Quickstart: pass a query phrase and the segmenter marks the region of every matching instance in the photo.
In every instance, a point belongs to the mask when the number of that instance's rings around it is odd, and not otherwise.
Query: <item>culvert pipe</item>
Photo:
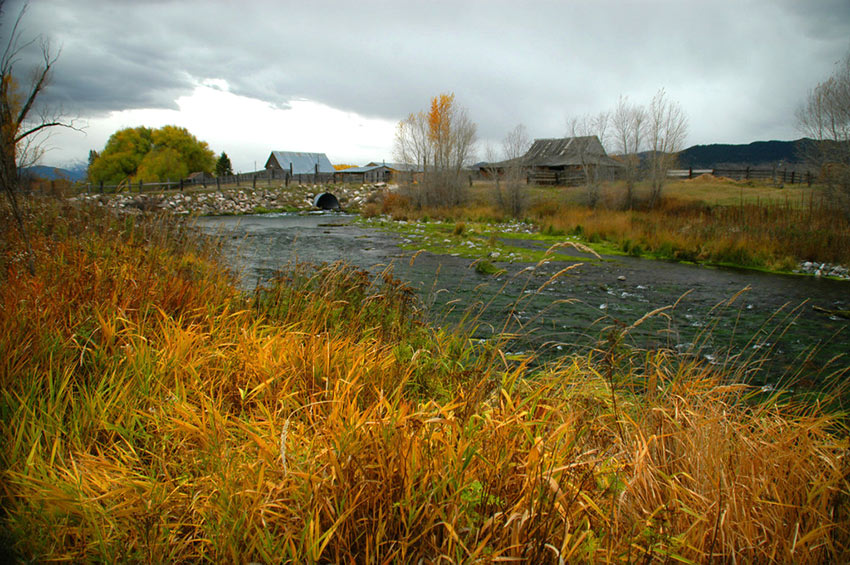
[[[341,208],[338,200],[332,193],[324,192],[317,195],[314,200],[314,207],[324,210],[337,210]]]

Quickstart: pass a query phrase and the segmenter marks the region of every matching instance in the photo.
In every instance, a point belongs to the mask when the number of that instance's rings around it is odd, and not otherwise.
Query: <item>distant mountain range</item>
[[[31,174],[38,177],[50,180],[61,179],[66,179],[75,182],[85,180],[87,171],[87,165],[81,164],[71,168],[62,168],[42,165],[29,167],[23,169],[24,174]]]
[[[816,141],[806,138],[793,141],[759,141],[743,145],[723,144],[699,145],[693,146],[682,151],[679,155],[679,166],[683,168],[717,168],[731,165],[738,166],[767,167],[800,164],[805,162],[805,151]]]

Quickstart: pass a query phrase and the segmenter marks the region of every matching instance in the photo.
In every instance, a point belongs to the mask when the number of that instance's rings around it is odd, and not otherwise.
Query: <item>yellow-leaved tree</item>
[[[201,171],[211,173],[216,165],[215,155],[206,142],[199,140],[185,128],[172,125],[167,125],[155,130],[145,127],[127,128],[117,131],[111,136],[103,150],[99,152],[90,164],[88,174],[92,182],[102,182],[106,184],[117,184],[128,181],[158,182],[185,178],[189,173]]]
[[[408,185],[408,191],[414,203],[418,206],[457,205],[465,200],[468,177],[462,170],[473,158],[477,126],[469,119],[466,109],[458,106],[453,93],[444,93],[432,98],[429,110],[412,113],[398,124],[394,145],[394,158],[412,171],[421,175],[421,181],[414,186],[411,181]],[[407,179],[416,178],[412,173]]]

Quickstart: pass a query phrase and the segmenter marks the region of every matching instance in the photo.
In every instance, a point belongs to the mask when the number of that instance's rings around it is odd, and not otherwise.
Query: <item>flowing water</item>
[[[838,368],[850,366],[850,321],[815,309],[850,310],[850,283],[809,277],[778,275],[746,270],[714,268],[617,256],[586,262],[551,281],[551,276],[577,261],[555,261],[539,266],[532,263],[496,264],[507,272],[498,276],[478,274],[470,266],[472,259],[421,253],[411,262],[412,253],[400,250],[396,235],[351,225],[353,217],[336,214],[273,214],[252,216],[198,218],[197,223],[204,231],[224,237],[226,257],[241,275],[244,288],[252,289],[294,260],[315,263],[342,261],[376,273],[391,267],[395,276],[415,286],[436,323],[455,324],[466,314],[477,339],[490,339],[509,331],[519,336],[508,344],[511,353],[536,351],[542,360],[594,347],[614,328],[624,329],[656,309],[669,307],[628,332],[627,342],[642,348],[669,347],[721,364],[735,358],[764,360],[763,368],[751,378],[760,384],[775,384],[789,371],[802,367],[816,380]]]

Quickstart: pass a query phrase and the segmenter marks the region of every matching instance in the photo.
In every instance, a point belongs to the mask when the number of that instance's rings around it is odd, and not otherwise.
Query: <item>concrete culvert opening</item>
[[[324,210],[335,210],[340,209],[340,205],[338,200],[332,193],[325,192],[317,195],[314,200],[314,207]]]

